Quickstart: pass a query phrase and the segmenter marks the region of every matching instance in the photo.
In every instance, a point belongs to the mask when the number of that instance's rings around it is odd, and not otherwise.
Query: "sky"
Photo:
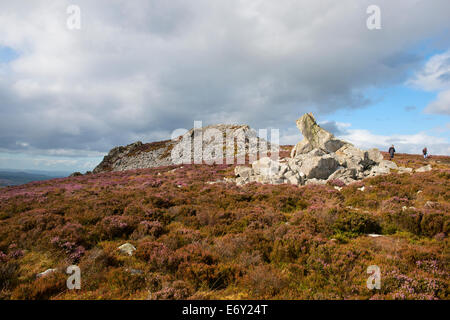
[[[279,129],[281,144],[294,144],[303,138],[294,123],[304,112],[312,112],[324,128],[364,149],[375,147],[385,150],[393,143],[398,152],[419,153],[426,145],[430,154],[450,155],[450,4],[448,0],[340,0],[282,0],[278,1],[260,0],[149,0],[145,1],[107,0],[34,0],[0,1],[0,168],[81,171],[92,170],[112,147],[140,141],[147,142],[170,139],[172,131],[180,128],[191,129],[195,121],[202,121],[204,125],[223,123],[247,124],[256,129]],[[369,4],[380,7],[380,29],[370,30],[367,26]],[[74,4],[80,9],[80,28],[68,28],[68,20],[73,22],[73,12],[67,9]]]

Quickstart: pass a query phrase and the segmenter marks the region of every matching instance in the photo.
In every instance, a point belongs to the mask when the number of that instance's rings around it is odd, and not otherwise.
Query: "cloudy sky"
[[[313,112],[324,127],[361,147],[378,147],[384,150],[394,143],[398,152],[419,153],[425,145],[432,154],[450,154],[450,4],[448,0],[278,0],[150,0],[144,1],[110,0],[22,0],[8,1],[0,0],[0,168],[84,171],[92,169],[112,147],[140,140],[146,142],[170,138],[172,130],[193,127],[194,120],[201,120],[204,124],[225,123],[249,124],[254,128],[280,128],[282,143],[295,143],[302,137],[295,126],[295,120],[305,112]],[[381,10],[381,30],[369,30],[366,25],[368,5],[377,4]],[[77,5],[81,11],[81,29],[69,29],[67,7]]]

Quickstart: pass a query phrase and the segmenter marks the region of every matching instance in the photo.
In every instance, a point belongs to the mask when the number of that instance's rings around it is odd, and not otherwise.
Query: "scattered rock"
[[[365,190],[365,186],[361,186],[363,187],[358,188],[358,190],[364,192]]]
[[[397,170],[398,168],[397,164],[395,162],[387,160],[381,160],[378,165],[378,166],[382,168],[386,168],[394,170]]]
[[[388,174],[390,173],[390,169],[386,167],[377,166],[373,166],[370,171],[369,170],[367,174],[364,174],[369,177],[373,177],[375,176]]]
[[[317,184],[322,185],[326,184],[327,182],[326,180],[322,180],[314,178],[312,179],[310,179],[306,181],[305,185]]]
[[[391,169],[398,169],[394,162],[383,160],[383,155],[376,149],[364,151],[347,142],[337,139],[333,135],[322,128],[317,124],[312,114],[306,114],[297,120],[297,125],[305,138],[292,149],[290,158],[284,158],[279,161],[266,157],[253,162],[251,167],[237,166],[235,170],[237,186],[252,182],[275,184],[287,183],[297,185],[324,184],[328,181],[338,179],[347,184],[372,176],[389,173]]]
[[[345,168],[341,167],[341,168],[337,170],[327,178],[328,181],[335,180],[340,180],[346,184],[353,182],[357,179],[357,173],[356,169],[352,168]]]
[[[427,172],[432,170],[432,167],[429,163],[428,165],[421,167],[415,170],[415,172]]]
[[[132,256],[136,249],[133,245],[129,243],[126,243],[118,247],[121,253],[126,254],[130,256]]]
[[[124,270],[132,274],[133,275],[139,275],[143,274],[143,271],[141,270],[131,268],[129,269]]]
[[[49,275],[58,271],[57,269],[48,269],[43,272],[37,274],[36,277],[37,278],[45,277]]]
[[[427,201],[424,206],[424,207],[429,208],[434,208],[438,205],[437,204],[436,202],[428,201]]]
[[[252,168],[241,166],[236,166],[235,170],[235,174],[237,177],[241,177],[246,178],[248,179],[252,173]]]
[[[407,173],[412,174],[413,170],[412,168],[402,167],[403,166],[399,167],[398,168],[398,173],[401,174]]]
[[[226,182],[225,180],[215,180],[217,181],[213,181],[205,182],[210,185],[211,185],[223,183],[227,183]]]

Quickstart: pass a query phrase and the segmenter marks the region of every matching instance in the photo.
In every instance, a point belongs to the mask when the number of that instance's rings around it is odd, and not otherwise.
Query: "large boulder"
[[[379,163],[383,160],[383,156],[380,151],[376,148],[371,148],[373,149],[370,149],[366,152],[367,156],[367,158],[375,163]]]
[[[296,185],[321,184],[334,180],[340,180],[346,184],[371,176],[389,174],[391,170],[399,170],[394,162],[385,160],[378,149],[362,150],[347,142],[337,139],[329,132],[321,128],[316,122],[312,114],[306,114],[297,120],[297,126],[305,137],[292,149],[291,157],[276,161],[266,157],[252,163],[252,167],[235,167],[236,184],[241,185],[252,182],[275,184],[288,183]],[[427,167],[419,170],[428,170]],[[411,171],[405,168],[405,172]]]
[[[395,162],[387,160],[383,160],[377,165],[380,167],[387,168],[391,170],[397,170],[398,168],[397,164]]]
[[[314,179],[312,178],[320,179],[326,179],[339,168],[339,163],[335,157],[327,154],[328,155],[306,157],[302,160],[298,170],[299,171],[304,173],[307,179]]]
[[[279,173],[280,165],[278,161],[275,161],[268,157],[264,157],[252,163],[252,168],[255,174],[259,174],[265,176],[277,176]]]
[[[304,114],[304,115],[296,121],[296,125],[303,135],[304,139],[297,144],[291,151],[291,158],[301,154],[307,153],[314,149],[319,149],[323,150],[327,152],[334,152],[349,143],[335,138],[334,135],[320,127],[317,123],[312,113]]]
[[[327,180],[329,181],[336,180],[340,180],[346,184],[353,182],[357,179],[357,170],[353,168],[346,168],[340,167],[342,168],[337,169],[334,173],[329,176]]]

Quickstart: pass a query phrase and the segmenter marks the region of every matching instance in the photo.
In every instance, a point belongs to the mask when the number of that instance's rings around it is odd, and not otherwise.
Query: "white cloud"
[[[376,148],[380,149],[382,151],[386,151],[394,143],[397,152],[402,153],[420,154],[422,149],[426,146],[428,149],[430,154],[441,155],[450,155],[450,145],[446,139],[433,136],[431,136],[423,132],[411,135],[401,135],[401,134],[389,136],[374,134],[367,130],[359,129],[349,129],[346,134],[340,136],[338,137],[352,143],[356,146],[363,149]]]
[[[230,121],[249,124],[255,128],[271,127],[290,128],[293,120],[307,110],[323,115],[341,109],[351,109],[365,107],[371,100],[363,95],[365,88],[403,82],[411,67],[417,66],[421,59],[408,53],[409,48],[449,27],[450,14],[448,0],[418,1],[412,7],[409,0],[378,0],[382,13],[382,30],[370,31],[366,28],[366,9],[371,1],[351,0],[299,1],[222,0],[171,1],[77,0],[81,10],[81,30],[70,31],[66,27],[67,7],[73,1],[27,0],[0,2],[0,45],[12,48],[19,53],[18,59],[0,66],[0,148],[13,152],[25,148],[16,141],[27,141],[30,154],[36,153],[60,155],[66,153],[89,157],[93,151],[104,153],[112,147],[140,140],[146,141],[167,138],[173,129],[191,127],[194,120],[202,120],[206,124]],[[448,38],[439,39],[441,46],[449,45]],[[292,141],[298,134],[292,131]]]
[[[407,83],[424,90],[431,91],[439,91],[437,98],[429,104],[425,109],[425,113],[442,114],[450,115],[450,50],[444,53],[435,55],[429,59],[421,71],[420,71],[411,79]]]
[[[450,115],[450,90],[446,90],[439,93],[436,100],[432,101],[426,108],[425,110],[427,113],[431,113],[440,114]]]

